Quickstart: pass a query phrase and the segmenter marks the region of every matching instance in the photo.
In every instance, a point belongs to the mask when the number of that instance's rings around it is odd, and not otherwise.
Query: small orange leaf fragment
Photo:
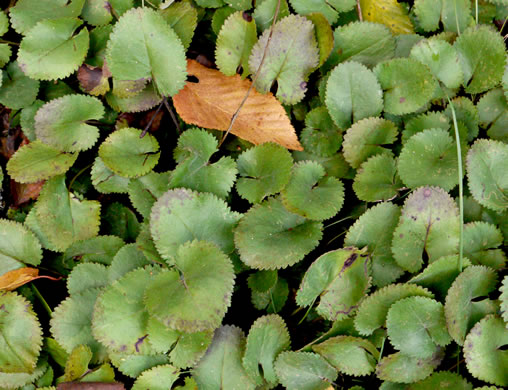
[[[35,268],[25,267],[6,272],[6,273],[0,276],[0,290],[5,290],[10,291],[15,289],[19,287],[36,279],[45,278],[53,280],[58,280],[61,278],[54,278],[47,276],[38,276],[39,270]]]
[[[217,70],[207,68],[192,60],[188,60],[187,72],[189,76],[193,76],[198,79],[197,83],[188,81],[185,86],[177,95],[173,96],[173,102],[176,110],[184,121],[201,127],[226,131],[229,126],[232,117],[244,98],[251,84],[251,80],[242,80],[239,75],[231,76],[226,76]],[[271,93],[262,94],[253,89],[241,110],[232,128],[231,133],[256,145],[266,142],[274,142],[288,149],[304,150],[299,142],[294,129],[282,105]]]

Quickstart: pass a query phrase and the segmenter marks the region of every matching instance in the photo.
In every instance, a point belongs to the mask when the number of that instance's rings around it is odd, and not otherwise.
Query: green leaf
[[[42,252],[41,245],[35,235],[22,224],[4,219],[0,219],[0,236],[3,238],[0,241],[0,275],[12,270],[24,267],[26,263],[34,266],[38,266],[42,259]]]
[[[108,269],[108,276],[110,283],[121,278],[126,274],[136,269],[151,264],[135,243],[125,245],[120,249],[119,249],[111,262],[111,265]]]
[[[501,88],[493,89],[481,97],[477,105],[478,112],[481,125],[488,128],[487,134],[490,138],[501,141],[508,142],[508,103]]]
[[[384,111],[391,114],[398,115],[411,113],[416,111],[430,101],[437,87],[437,83],[434,78],[428,67],[420,62],[412,58],[397,58],[378,64],[374,70],[380,84],[384,91]]]
[[[43,80],[53,80],[67,77],[78,69],[85,59],[89,46],[89,36],[88,31],[85,27],[76,35],[76,30],[82,25],[83,21],[73,18],[61,18],[41,21],[31,29],[27,33],[21,42],[18,52],[18,62],[20,67],[26,75],[34,79]]]
[[[478,139],[472,146],[468,152],[467,159],[467,169],[468,183],[471,193],[477,202],[484,206],[496,211],[501,212],[508,208],[508,170],[503,169],[504,164],[508,158],[508,145],[498,141],[482,139]]]
[[[113,18],[112,12],[113,8],[111,4],[109,4],[109,7],[105,5],[105,0],[86,0],[81,15],[86,22],[91,25],[96,26],[100,26],[105,25],[111,22]]]
[[[109,68],[114,78],[121,80],[136,80],[144,78],[152,79],[159,93],[164,96],[174,96],[184,85],[186,74],[186,65],[184,48],[177,35],[160,14],[149,8],[133,8],[125,13],[116,24],[110,37],[107,48],[106,59]],[[131,31],[138,31],[139,33],[133,35]]]
[[[421,28],[425,31],[436,31],[439,27],[439,22],[441,21],[445,31],[451,31],[457,33],[463,32],[471,22],[472,17],[471,12],[471,2],[466,0],[454,0],[453,2],[444,0],[416,0],[414,6],[414,12]]]
[[[149,172],[157,163],[160,157],[159,144],[153,135],[147,134],[142,138],[140,138],[142,131],[134,128],[123,128],[110,134],[108,138],[99,146],[99,156],[107,167],[116,174],[125,177],[134,177],[141,176]]]
[[[259,310],[266,310],[267,313],[276,313],[280,312],[283,308],[288,298],[289,294],[289,288],[288,283],[285,279],[281,278],[277,278],[277,280],[273,287],[266,291],[251,290],[251,301],[254,307]]]
[[[458,55],[456,49],[446,41],[438,39],[429,39],[427,40],[422,40],[415,44],[411,50],[410,56],[415,59],[428,66],[434,76],[448,88],[457,88],[463,83],[463,76],[459,61]]]
[[[48,368],[47,358],[42,358],[38,360],[36,368],[34,369],[32,373],[23,372],[21,373],[8,373],[0,372],[0,387],[8,389],[18,389],[30,384],[35,381],[39,378],[45,373]]]
[[[159,173],[153,172],[148,173],[148,174],[136,179],[131,179],[128,184],[128,192],[129,198],[133,206],[145,219],[149,218],[152,207],[156,200],[166,192],[169,188],[169,180],[170,172]]]
[[[140,377],[141,373],[153,367],[170,363],[169,359],[165,354],[142,355],[120,354],[110,353],[109,356],[113,365],[123,374],[133,378]]]
[[[329,23],[332,24],[336,23],[340,12],[347,12],[354,8],[357,3],[353,0],[314,0],[310,1],[306,0],[290,0],[290,4],[296,12],[301,15],[307,15],[311,13],[320,13],[325,16]]]
[[[279,0],[263,0],[259,1],[256,1],[256,6],[254,10],[253,16],[255,20],[256,24],[261,31],[268,29],[271,25],[273,21],[275,15],[275,11]],[[277,21],[279,21],[290,14],[289,8],[286,0],[280,0],[279,13],[277,17]]]
[[[143,372],[136,380],[132,386],[132,390],[142,390],[146,389],[157,390],[163,390],[170,389],[174,383],[178,378],[180,374],[178,370],[174,367],[170,365],[160,365]]]
[[[11,178],[21,183],[33,183],[59,175],[65,173],[73,164],[77,157],[77,153],[72,154],[62,152],[37,140],[19,148],[7,164],[7,171]]]
[[[215,35],[219,35],[219,33],[226,19],[232,14],[236,12],[237,11],[233,8],[229,6],[225,6],[217,9],[213,13],[211,24],[212,29],[215,34]]]
[[[314,25],[315,33],[319,50],[319,62],[318,67],[324,64],[333,49],[334,44],[333,37],[333,32],[330,24],[322,13],[312,13],[307,15],[306,14],[306,18],[312,21]]]
[[[252,8],[252,0],[222,0],[227,4],[228,4],[233,8],[240,11],[245,10]]]
[[[25,220],[25,224],[34,234],[40,242],[42,246],[42,248],[57,252],[59,251],[49,240],[46,234],[44,234],[41,228],[37,219],[36,213],[36,209],[37,208],[33,207],[26,216]]]
[[[242,76],[245,77],[249,74],[249,57],[252,49],[257,40],[256,25],[253,18],[244,17],[244,12],[238,11],[228,17],[222,26],[217,38],[215,52],[216,64],[220,71],[226,75],[231,76],[236,74],[239,67],[243,68]]]
[[[465,137],[461,135],[463,138],[467,138],[467,141],[472,141],[478,136],[479,130],[478,126],[479,122],[479,117],[478,112],[475,106],[472,101],[465,97],[459,97],[452,100],[452,102],[456,114],[456,118],[459,124],[465,126],[467,129],[467,133]],[[452,122],[453,116],[450,105],[449,104],[444,112]]]
[[[231,389],[235,388],[249,390],[253,390],[257,387],[251,382],[242,365],[241,361],[245,348],[245,337],[241,329],[237,327],[227,325],[219,328],[215,331],[213,340],[205,355],[194,368],[192,374],[197,383],[199,389],[208,390],[223,388]]]
[[[15,61],[10,63],[2,74],[2,80],[0,91],[0,103],[7,107],[15,110],[27,107],[34,103],[39,90],[39,81],[27,77],[20,67],[18,63]]]
[[[376,368],[376,376],[380,379],[397,383],[412,383],[424,379],[431,374],[436,367],[440,364],[444,356],[444,352],[442,348],[438,347],[432,357],[424,359],[411,357],[399,352],[383,357]]]
[[[366,249],[360,250],[353,247],[349,247],[326,253],[313,262],[305,274],[296,296],[296,303],[300,306],[310,306],[319,298],[319,303],[316,309],[317,313],[326,319],[332,321],[340,320],[350,316],[359,303],[365,296],[370,285],[370,261]]]
[[[171,173],[170,178],[170,188],[184,187],[202,192],[210,192],[215,194],[220,197],[226,197],[231,189],[234,183],[237,171],[234,161],[231,157],[223,157],[214,163],[210,163],[211,156],[218,151],[218,141],[213,135],[203,130],[196,128],[191,128],[183,133],[178,140],[178,144],[174,151],[174,157],[178,165]]]
[[[35,207],[37,221],[41,229],[55,247],[61,251],[64,251],[75,242],[93,237],[98,235],[100,215],[100,203],[96,201],[85,200],[81,201],[67,190],[64,176],[58,176],[47,181],[44,185],[41,191]]]
[[[10,58],[12,54],[12,50],[9,44],[3,43],[1,44],[0,45],[0,68],[5,66],[9,61]],[[0,87],[2,85],[1,81],[0,83]]]
[[[98,192],[107,194],[112,193],[124,193],[128,192],[128,187],[131,181],[129,178],[124,177],[117,175],[105,165],[102,159],[98,155],[95,159],[91,169],[91,174],[90,174],[93,185]]]
[[[69,355],[65,367],[65,372],[63,378],[64,381],[68,382],[76,380],[80,378],[85,375],[88,370],[88,366],[91,360],[93,355],[91,350],[88,346],[84,345],[77,345],[72,351]]]
[[[449,255],[447,256],[443,256],[427,266],[422,272],[409,280],[409,283],[414,283],[433,291],[435,291],[440,298],[445,298],[449,289],[456,278],[460,273],[459,268],[459,255]],[[462,265],[464,267],[471,265],[471,263],[468,258],[463,258]]]
[[[161,103],[162,97],[158,93],[153,83],[148,83],[146,87],[142,91],[131,97],[121,98],[110,92],[105,96],[108,103],[113,109],[119,112],[139,112],[148,110]]]
[[[149,317],[143,301],[145,290],[157,277],[160,273],[159,269],[154,267],[138,268],[128,273],[108,286],[98,297],[93,312],[92,329],[94,337],[110,350],[117,352],[136,354],[149,354],[153,352],[148,340],[147,322]]]
[[[459,235],[459,219],[457,206],[453,200],[445,191],[438,187],[420,187],[409,196],[404,204],[398,226],[394,232],[392,244],[392,252],[397,263],[404,269],[413,273],[419,271],[424,263],[424,250],[430,264],[441,256],[454,254],[458,251]]]
[[[448,291],[445,303],[445,315],[449,333],[457,344],[464,345],[464,341],[468,332],[470,331],[474,324],[486,315],[497,312],[498,304],[494,301],[488,298],[488,294],[495,290],[497,282],[497,275],[493,269],[483,266],[469,266],[457,277]]]
[[[0,36],[4,35],[9,29],[9,20],[5,12],[1,10],[0,15]],[[12,13],[12,9],[11,7],[11,11]]]
[[[313,351],[318,353],[323,357],[340,372],[347,375],[358,376],[368,375],[374,371],[377,361],[379,358],[379,353],[373,344],[367,340],[358,337],[344,336],[336,336],[329,339],[322,343],[312,346]]]
[[[472,94],[480,93],[488,90],[494,87],[501,82],[503,75],[506,58],[505,48],[503,38],[498,33],[486,26],[470,27],[457,38],[454,45],[459,55],[460,64],[463,70],[465,91]]]
[[[64,258],[64,263],[67,259],[71,259],[82,262],[95,262],[107,265],[111,264],[112,261],[117,252],[125,245],[124,241],[118,237],[114,236],[97,236],[81,241],[76,242],[67,248],[63,256]]]
[[[331,117],[337,126],[342,129],[348,128],[353,123],[365,118],[379,115],[383,108],[382,90],[373,72],[360,63],[354,62],[348,62],[339,65],[333,69],[330,76],[327,81],[325,102]]]
[[[13,292],[4,291],[0,291],[0,327],[0,373],[33,373],[36,367],[37,362],[42,345],[42,330],[38,320],[29,302],[23,297]],[[0,386],[3,386],[1,379],[0,380]]]
[[[451,342],[451,338],[447,331],[443,305],[437,301],[430,298],[418,296],[413,296],[398,301],[391,306],[388,312],[386,322],[388,336],[392,345],[405,355],[415,358],[430,358],[435,352],[437,346],[445,346]]]
[[[35,141],[36,138],[35,133],[35,120],[34,118],[37,111],[45,103],[41,100],[37,99],[30,105],[22,109],[20,117],[20,123],[23,133],[28,139],[30,142]]]
[[[464,354],[467,368],[473,377],[491,383],[501,386],[508,386],[508,372],[505,368],[508,364],[508,358],[506,355],[505,350],[501,350],[501,347],[505,347],[508,343],[508,331],[503,320],[495,316],[491,315],[484,318],[476,324],[466,338],[464,346]]]
[[[96,98],[90,96],[80,95],[67,95],[61,98],[53,100],[43,105],[37,112],[35,116],[35,134],[39,140],[54,147],[59,150],[65,152],[75,152],[89,149],[94,145],[99,136],[99,130],[97,127],[88,125],[85,122],[92,119],[101,119],[105,112],[102,103]]]
[[[361,63],[370,68],[375,66],[380,62],[393,58],[395,50],[395,40],[390,31],[385,25],[365,21],[363,22],[355,22],[342,26],[338,26],[334,32],[334,37],[335,45],[327,64],[331,63],[334,64],[349,61],[355,61]]]
[[[95,263],[80,263],[73,268],[67,279],[67,288],[70,295],[81,293],[89,289],[100,288],[107,286],[109,281],[108,276],[108,269],[103,264]]]
[[[327,176],[324,167],[317,162],[305,161],[294,165],[289,182],[282,191],[282,201],[287,210],[312,220],[323,220],[328,219],[336,215],[340,210],[344,202],[344,187],[341,181],[334,177]]]
[[[439,128],[447,131],[450,130],[450,120],[441,112],[435,112],[430,111],[411,118],[405,123],[405,128],[402,133],[401,140],[403,144],[414,135],[426,129]]]
[[[275,363],[275,369],[281,383],[289,390],[323,390],[329,387],[331,383],[337,378],[337,372],[324,358],[317,354],[308,352],[291,352],[282,352],[278,357]]]
[[[262,203],[254,206],[245,214],[234,231],[235,245],[239,252],[241,260],[250,267],[260,269],[272,269],[285,268],[298,262],[307,254],[316,247],[322,236],[322,223],[320,222],[306,220],[305,218],[287,211],[279,199],[270,198]]]
[[[185,49],[188,48],[192,40],[198,19],[198,13],[195,7],[189,2],[177,2],[179,3],[174,3],[160,13],[169,25],[175,32],[180,39]]]
[[[234,274],[231,260],[214,244],[204,241],[194,241],[180,246],[174,259],[175,267],[165,272],[160,273],[148,286],[145,293],[145,304],[150,315],[154,316],[167,326],[185,332],[194,332],[218,328],[231,302],[231,298],[234,282]]]
[[[501,293],[499,297],[500,302],[501,314],[506,324],[507,322],[508,324],[508,276],[505,276],[499,289],[500,293]]]
[[[259,318],[254,322],[249,331],[245,353],[243,357],[243,365],[250,378],[259,386],[264,385],[270,388],[275,386],[279,381],[275,372],[274,363],[278,354],[290,347],[290,336],[284,321],[280,316],[274,314],[264,316]]]
[[[309,75],[319,63],[319,52],[314,35],[314,24],[302,16],[290,15],[275,24],[269,50],[266,55],[263,66],[254,85],[259,92],[266,93],[270,90],[274,82],[277,81],[277,90],[276,95],[283,104],[294,104],[302,100],[307,89],[306,82]],[[250,72],[256,74],[261,62],[270,31],[265,30],[253,48],[249,61]]]
[[[359,333],[366,336],[371,335],[377,329],[384,326],[389,308],[398,300],[413,296],[421,296],[430,298],[434,297],[432,293],[425,288],[419,286],[407,284],[393,284],[377,290],[372,294],[365,298],[359,306],[357,314],[355,318],[355,327]]]
[[[135,96],[145,89],[148,83],[148,79],[144,78],[136,80],[123,80],[113,79],[113,87],[112,92],[116,97],[121,98],[130,98]]]
[[[216,8],[220,7],[224,5],[224,0],[196,0],[197,5],[204,8]]]
[[[447,388],[451,390],[473,390],[473,386],[464,379],[459,374],[451,372],[442,371],[440,372],[436,372],[431,375],[422,381],[416,382],[411,385],[411,389],[418,390],[434,389],[443,388]]]
[[[252,203],[258,203],[268,196],[273,195],[281,191],[289,181],[293,162],[291,155],[285,148],[277,144],[271,143],[266,143],[252,147],[241,154],[237,160],[237,166],[240,177],[235,185],[239,195]]]
[[[403,186],[398,174],[396,162],[393,156],[389,153],[384,153],[372,156],[362,163],[357,172],[353,184],[353,189],[358,198],[363,201],[372,202],[387,200],[394,198]]]
[[[389,153],[388,149],[384,148],[382,145],[390,144],[394,143],[398,135],[398,131],[394,123],[388,120],[381,118],[367,118],[355,123],[346,133],[344,137],[343,147],[344,151],[344,158],[353,168],[357,168],[371,156],[382,153]]]
[[[69,2],[68,0],[19,0],[14,7],[9,9],[12,27],[20,34],[26,35],[29,30],[42,20],[69,17],[78,17],[80,14],[86,0],[73,0]]]
[[[405,143],[400,154],[398,162],[398,168],[400,176],[405,185],[411,188],[428,185],[429,186],[438,186],[448,191],[454,188],[458,183],[458,171],[457,154],[455,140],[449,135],[448,131],[438,128],[425,130],[414,135]]]
[[[169,354],[172,364],[179,368],[184,368],[192,366],[203,356],[212,340],[213,332],[209,330],[200,332],[188,333],[177,331],[166,326],[154,317],[149,317],[147,324],[147,331],[149,335],[148,339],[154,351],[167,353],[169,350]]]
[[[399,207],[391,203],[382,203],[367,210],[355,223],[349,230],[344,240],[345,245],[361,248],[366,247],[371,259],[371,267],[372,283],[377,286],[382,287],[395,281],[404,271],[397,265],[390,251],[393,234],[398,222],[400,215],[400,211]]]
[[[479,221],[466,224],[464,227],[464,256],[467,256],[473,264],[485,265],[497,269],[504,269],[506,262],[506,256],[502,249],[495,249],[502,245],[503,239],[501,231],[494,225],[486,222]]]
[[[79,345],[88,345],[94,354],[93,362],[102,361],[106,358],[107,354],[105,347],[93,338],[91,326],[93,310],[96,299],[101,290],[97,288],[94,289],[88,289],[80,293],[72,295],[64,300],[54,309],[52,317],[50,321],[50,330],[52,335],[59,344],[64,348],[67,353],[71,353],[73,349]]]
[[[180,245],[195,239],[209,241],[215,244],[225,253],[229,255],[234,251],[233,234],[232,230],[242,215],[231,211],[224,201],[209,193],[198,193],[184,189],[177,189],[168,191],[157,200],[153,207],[150,222],[150,230],[157,249],[163,258],[172,262]]]
[[[300,134],[301,138],[301,142],[304,147],[305,151],[324,157],[329,157],[334,155],[339,149],[342,144],[342,136],[338,127],[333,122],[325,106],[320,106],[311,110],[305,117],[305,127]]]
[[[105,234],[117,236],[127,242],[135,241],[140,231],[140,225],[136,215],[131,209],[118,202],[114,202],[109,205],[103,213],[102,228]]]

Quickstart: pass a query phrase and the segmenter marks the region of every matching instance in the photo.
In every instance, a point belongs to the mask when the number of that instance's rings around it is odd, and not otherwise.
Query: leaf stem
[[[32,284],[30,286],[33,292],[44,308],[50,317],[52,317],[52,311],[51,309],[39,291],[35,286],[36,285]]]
[[[457,4],[456,0],[454,0],[455,16],[457,31],[458,36],[461,36],[459,23],[457,9]]]
[[[68,189],[69,193],[71,189],[73,184],[78,177],[88,169],[94,165],[92,164],[94,163],[90,164],[81,169],[72,179],[70,183],[69,184]]]
[[[145,127],[141,134],[140,134],[139,138],[143,138],[146,134],[147,133],[156,117],[163,105],[163,102],[161,102],[155,112],[156,113],[153,113],[148,123]]]
[[[249,96],[255,84],[260,73],[260,71],[264,63],[270,42],[273,34],[274,26],[276,23],[277,19],[280,9],[281,0],[278,0],[277,3],[272,23],[270,29],[268,37],[261,60],[260,64],[255,74],[251,84],[239,106],[231,118],[230,124],[227,129],[218,146],[220,148],[232,128],[234,123],[238,117],[239,113]]]
[[[462,155],[460,142],[460,138],[455,110],[452,102],[449,97],[447,97],[448,101],[452,114],[454,128],[457,147],[458,170],[459,188],[459,202],[460,224],[459,249],[459,259],[458,268],[459,272],[462,272],[463,264],[463,234],[464,214],[463,191],[463,184],[462,159]]]
[[[479,21],[478,6],[478,0],[475,0],[475,18],[476,24],[477,26]]]
[[[383,339],[380,350],[379,359],[378,357],[378,362],[380,361],[383,355],[384,347],[386,339],[386,335]]]
[[[1,39],[0,38],[0,43],[6,43],[12,45],[19,46],[19,43],[7,40]]]
[[[180,133],[182,132],[177,118],[174,112],[168,102],[166,97],[164,97],[163,102],[173,121],[177,130],[178,134],[182,134]]]
[[[312,308],[315,302],[317,297],[315,298],[314,299],[311,304],[307,310],[305,314],[302,318],[298,323],[297,325],[300,325],[304,320],[307,316]]]
[[[359,20],[359,21],[363,21],[363,16],[361,7],[360,0],[356,0],[357,9]]]

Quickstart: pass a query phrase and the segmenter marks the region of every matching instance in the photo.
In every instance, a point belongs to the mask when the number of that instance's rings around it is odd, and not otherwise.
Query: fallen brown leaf
[[[10,185],[12,198],[13,198],[13,203],[16,207],[30,200],[34,200],[38,198],[40,192],[45,181],[41,181],[34,183],[22,184],[24,183],[19,183],[11,179]]]
[[[4,290],[11,291],[25,284],[37,279],[44,278],[55,280],[59,280],[59,278],[55,278],[47,276],[38,276],[39,270],[35,268],[25,267],[19,269],[11,270],[0,276],[0,290]]]
[[[206,68],[193,60],[188,60],[187,75],[197,78],[198,82],[188,81],[183,89],[172,98],[176,110],[185,122],[202,127],[226,131],[229,126],[232,117],[244,98],[251,84],[251,80],[242,80],[239,75],[227,76],[216,70]],[[262,94],[253,89],[241,110],[230,132],[241,138],[256,144],[267,142],[275,142],[289,149],[303,150],[298,140],[294,129],[282,105],[271,93]]]

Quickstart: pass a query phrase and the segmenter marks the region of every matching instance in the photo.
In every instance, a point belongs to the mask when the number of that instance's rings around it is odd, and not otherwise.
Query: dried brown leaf
[[[206,68],[193,60],[188,60],[187,72],[190,76],[194,76],[199,82],[188,81],[185,86],[173,99],[175,109],[185,122],[203,127],[225,131],[229,126],[232,117],[244,98],[251,84],[251,80],[242,80],[239,75],[227,76],[216,70]],[[241,110],[230,132],[241,138],[256,144],[268,142],[275,142],[289,149],[303,150],[298,140],[294,129],[282,105],[271,93],[262,94],[253,89]]]
[[[12,270],[0,276],[0,290],[5,290],[10,291],[14,290],[19,287],[36,279],[45,278],[53,280],[59,280],[59,278],[54,278],[47,276],[38,276],[39,270],[35,268],[26,267],[18,269]]]
[[[19,183],[13,180],[11,180],[10,184],[11,194],[13,201],[14,206],[18,206],[31,200],[37,199],[45,181],[44,180],[34,183],[22,184],[24,183]]]

